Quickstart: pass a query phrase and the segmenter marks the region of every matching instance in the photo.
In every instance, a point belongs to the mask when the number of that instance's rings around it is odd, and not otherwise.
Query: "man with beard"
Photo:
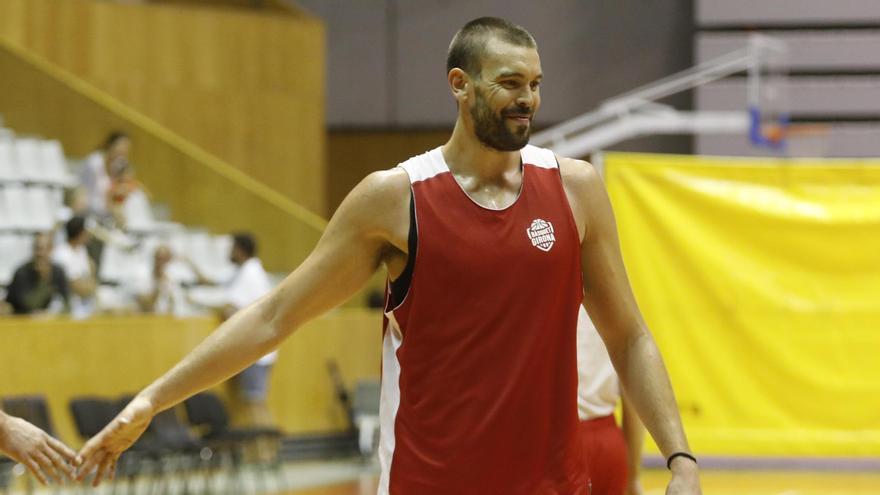
[[[447,62],[448,83],[459,109],[452,137],[444,146],[407,160],[396,168],[368,175],[343,201],[312,254],[272,292],[230,319],[179,364],[139,394],[111,424],[83,447],[81,476],[97,468],[96,482],[112,471],[117,456],[139,436],[154,414],[232,375],[280,344],[294,329],[352,296],[382,264],[389,277],[383,345],[379,494],[546,494],[587,495],[590,486],[578,437],[576,343],[577,308],[585,301],[638,412],[667,458],[672,475],[667,494],[701,494],[696,466],[684,435],[667,375],[653,340],[640,315],[625,274],[610,203],[598,174],[588,163],[556,157],[551,151],[527,146],[533,116],[539,107],[542,72],[535,41],[524,29],[498,18],[479,18],[465,25],[451,41]]]

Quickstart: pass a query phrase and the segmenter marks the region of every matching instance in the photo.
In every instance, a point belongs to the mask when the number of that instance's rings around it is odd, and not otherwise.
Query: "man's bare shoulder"
[[[585,192],[601,184],[602,182],[601,176],[593,165],[586,161],[563,157],[557,157],[563,182],[567,189],[578,192]]]
[[[346,206],[346,203],[353,203],[360,209],[366,208],[365,214],[374,214],[383,210],[395,210],[408,204],[410,193],[410,182],[407,173],[398,166],[392,169],[373,172],[368,175],[353,189],[340,207]]]
[[[595,221],[592,217],[596,211],[595,202],[604,196],[602,179],[595,167],[586,161],[561,157],[557,157],[563,184],[581,239],[585,236],[591,225]]]
[[[390,241],[394,244],[399,244],[399,238],[406,238],[409,220],[408,213],[410,194],[410,182],[407,174],[403,169],[397,168],[373,172],[367,176],[353,188],[334,214],[331,223],[335,220],[356,229],[369,236],[377,235]]]
[[[363,185],[380,193],[386,195],[402,195],[408,197],[410,190],[410,182],[409,177],[405,170],[400,167],[395,167],[390,169],[377,171],[370,173],[362,182]]]

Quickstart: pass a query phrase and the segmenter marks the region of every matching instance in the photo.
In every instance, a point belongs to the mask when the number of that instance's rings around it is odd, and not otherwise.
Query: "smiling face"
[[[540,83],[542,76],[540,61],[536,48],[513,45],[494,38],[489,38],[481,63],[480,74],[468,75],[472,84],[472,99],[469,99],[468,110],[476,137],[486,146],[501,151],[515,151],[524,147],[529,141],[532,120],[540,105]]]

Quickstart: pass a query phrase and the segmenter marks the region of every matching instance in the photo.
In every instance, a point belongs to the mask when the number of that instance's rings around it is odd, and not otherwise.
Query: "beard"
[[[508,128],[508,117],[512,115],[532,115],[532,109],[528,107],[516,106],[506,109],[499,115],[494,114],[480,91],[475,91],[476,99],[470,113],[473,120],[476,137],[486,146],[501,151],[518,151],[528,144],[531,126],[518,126],[514,132]]]

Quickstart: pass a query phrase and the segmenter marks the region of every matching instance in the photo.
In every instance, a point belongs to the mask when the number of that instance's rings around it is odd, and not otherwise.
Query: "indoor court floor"
[[[729,471],[707,470],[701,473],[703,493],[707,495],[880,495],[880,473],[784,472]],[[377,482],[373,476],[356,481],[317,488],[288,492],[283,495],[375,495]],[[646,495],[662,495],[669,475],[666,471],[656,470],[645,470],[642,480]]]

